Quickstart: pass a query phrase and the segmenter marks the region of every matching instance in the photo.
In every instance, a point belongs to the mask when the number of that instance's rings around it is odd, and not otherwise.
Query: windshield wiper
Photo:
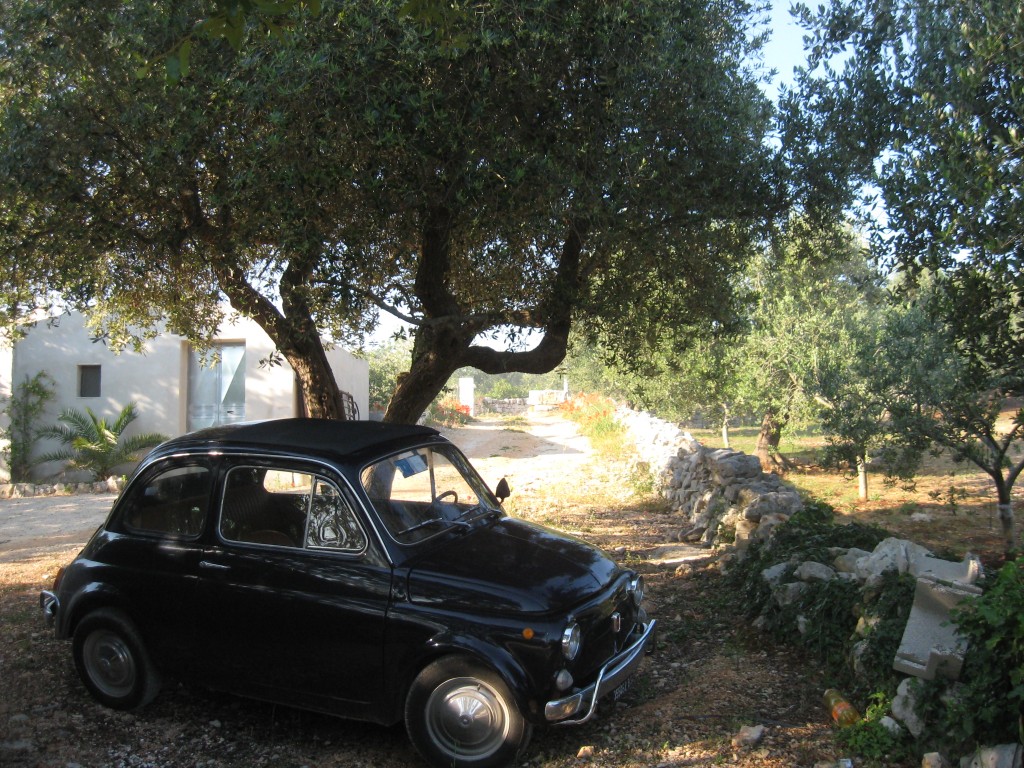
[[[495,516],[496,518],[501,516],[501,512],[491,508],[486,505],[481,503],[467,509],[460,513],[453,522],[461,522],[466,518],[472,516],[473,520],[483,517]]]
[[[456,519],[452,520],[440,517],[427,519],[398,532],[396,535],[401,536],[424,528],[442,524],[458,525],[467,529],[471,527],[468,522]]]

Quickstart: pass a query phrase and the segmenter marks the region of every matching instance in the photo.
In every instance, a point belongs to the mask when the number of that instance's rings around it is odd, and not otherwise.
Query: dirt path
[[[514,493],[528,492],[587,473],[588,467],[594,460],[594,454],[588,439],[580,434],[575,424],[561,417],[555,412],[531,412],[528,418],[512,421],[484,419],[460,428],[443,430],[444,434],[464,452],[484,479],[492,486],[502,477],[506,477]]]
[[[72,546],[83,544],[106,517],[116,496],[111,494],[38,497],[0,500],[0,563],[12,562],[47,553],[63,551]]]

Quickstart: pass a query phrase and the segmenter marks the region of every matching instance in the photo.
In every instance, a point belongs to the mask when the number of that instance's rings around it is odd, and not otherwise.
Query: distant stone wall
[[[767,539],[773,528],[803,507],[798,491],[774,474],[764,473],[757,458],[738,451],[707,448],[677,426],[646,413],[620,408],[616,414],[636,445],[639,461],[652,474],[657,491],[668,500],[673,511],[679,515],[681,525],[674,535],[675,540],[701,544],[708,547],[723,543],[733,544],[739,553],[744,552],[751,542]]]
[[[521,414],[527,412],[529,407],[526,398],[508,398],[500,399],[484,397],[481,402],[481,411],[489,413],[510,414]]]
[[[95,482],[42,484],[24,483],[0,483],[0,499],[19,498],[30,498],[40,496],[63,496],[81,494],[93,494],[116,493],[121,492],[122,480],[117,477],[111,477],[104,481]]]

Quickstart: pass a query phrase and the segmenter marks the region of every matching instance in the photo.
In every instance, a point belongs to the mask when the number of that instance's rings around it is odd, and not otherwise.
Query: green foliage
[[[768,545],[755,545],[751,556],[744,563],[744,569],[759,569],[754,559],[761,560],[760,570],[775,562],[783,562],[797,557],[827,564],[831,562],[830,549],[838,547],[847,548],[854,547],[870,551],[889,535],[882,529],[857,522],[839,526],[834,523],[834,509],[823,501],[806,499],[802,508],[784,524],[775,529]]]
[[[859,690],[894,692],[899,682],[892,669],[892,663],[899,648],[913,603],[916,579],[909,575],[890,572],[882,575],[881,583],[865,596],[857,611],[864,627],[862,637],[858,638],[858,666],[863,672],[863,676],[852,682]]]
[[[316,18],[279,39],[239,38],[234,13],[248,25],[282,10],[304,15],[316,3],[143,3],[13,0],[0,6],[0,201],[0,283],[15,320],[26,302],[54,297],[91,313],[113,344],[129,343],[159,324],[196,341],[211,338],[222,318],[224,301],[260,324],[299,375],[309,412],[320,416],[337,398],[312,396],[310,389],[332,387],[320,339],[357,343],[385,310],[407,320],[417,341],[386,418],[415,421],[458,368],[468,365],[488,373],[548,371],[562,363],[573,324],[598,328],[629,352],[675,328],[684,333],[729,321],[734,277],[765,221],[779,209],[776,149],[766,139],[774,115],[751,65],[760,48],[757,10],[745,1],[647,0],[631,3],[530,0],[480,4],[442,20],[447,46],[423,27],[436,22],[432,1],[331,0]],[[222,13],[226,22],[190,39],[188,76],[171,88],[160,77],[139,78],[126,50],[170,51],[200,19]]]
[[[1024,708],[1024,557],[1003,564],[994,577],[983,582],[984,591],[981,596],[965,600],[952,614],[953,621],[968,646],[959,682],[952,691],[937,683],[926,685],[922,693],[922,702],[931,730],[927,736],[963,753],[978,746],[1020,741]]]
[[[878,227],[877,245],[896,263],[912,268],[939,269],[973,264],[1004,265],[1008,276],[1019,278],[1022,211],[1021,180],[1018,169],[1024,137],[1020,130],[1024,93],[1019,86],[1019,73],[1024,70],[1024,51],[1013,42],[1024,34],[1024,21],[1016,5],[998,0],[938,0],[926,3],[880,0],[838,0],[817,6],[801,6],[801,21],[809,30],[809,61],[788,99],[786,143],[803,180],[815,185],[831,201],[856,195],[865,180],[880,191],[886,215]]]
[[[433,402],[427,410],[425,417],[425,423],[430,426],[441,427],[457,427],[470,423],[471,419],[469,407],[461,404],[450,397],[446,396]]]
[[[1019,74],[1024,68],[1024,49],[1012,42],[1024,34],[1024,19],[1017,5],[996,0],[938,0],[922,3],[900,0],[836,0],[816,7],[801,6],[799,13],[810,34],[809,59],[785,105],[787,131],[783,140],[802,180],[818,187],[823,200],[852,200],[865,185],[878,197],[863,207],[875,255],[890,272],[900,272],[900,286],[909,304],[899,328],[879,341],[877,359],[894,374],[886,385],[862,394],[862,408],[846,406],[848,414],[898,412],[896,428],[912,443],[939,442],[992,475],[1008,552],[1015,548],[1010,492],[1022,465],[1010,459],[1009,445],[1024,435],[1024,417],[1015,418],[1008,435],[993,427],[1004,398],[1024,395],[1024,187],[1019,169],[1024,143],[1024,95]],[[897,458],[912,463],[912,449]],[[913,295],[921,285],[928,296]],[[854,441],[858,429],[843,437]]]
[[[905,465],[913,466],[913,459],[935,445],[948,449],[958,460],[971,462],[990,476],[996,494],[1006,549],[1011,552],[1017,545],[1012,506],[1012,489],[1024,466],[1024,459],[1018,453],[1024,434],[1024,411],[1018,410],[1009,420],[1001,417],[1011,398],[1024,394],[1024,359],[995,359],[981,353],[983,340],[966,338],[959,320],[949,321],[943,307],[953,289],[949,278],[939,275],[922,282],[914,291],[912,302],[891,308],[885,319],[875,367],[876,387],[890,421],[893,447],[903,453]]]
[[[787,145],[795,164],[804,166],[803,178],[822,182],[822,187],[845,188],[848,202],[865,181],[879,195],[865,211],[884,208],[885,217],[866,215],[875,255],[892,271],[903,271],[901,286],[910,304],[898,331],[881,340],[878,358],[894,372],[893,381],[880,392],[889,400],[874,400],[874,410],[905,404],[897,426],[920,442],[936,441],[983,468],[994,479],[1008,551],[1016,548],[1009,494],[1021,465],[1009,459],[1008,445],[1024,435],[1024,418],[1016,418],[1008,436],[993,427],[1004,398],[1024,395],[1024,187],[1019,169],[1023,143],[1024,90],[1020,86],[1024,50],[1011,42],[1024,33],[1024,18],[1016,5],[995,0],[938,0],[926,3],[880,0],[838,0],[799,12],[810,33],[810,59],[787,103]]]
[[[47,404],[54,397],[53,380],[45,371],[41,371],[30,378],[26,376],[24,381],[16,385],[12,394],[3,409],[9,420],[9,426],[0,432],[0,438],[9,442],[1,453],[9,469],[12,482],[31,482],[31,474],[32,468],[42,462],[40,458],[32,456],[35,445],[42,436],[43,428],[37,423]]]
[[[815,424],[840,381],[848,380],[851,367],[865,355],[862,330],[870,324],[881,297],[878,274],[869,264],[867,251],[857,234],[845,228],[816,228],[799,218],[790,221],[786,232],[773,247],[751,263],[746,277],[755,301],[749,308],[750,328],[734,351],[736,401],[757,413],[774,412],[791,427]]]
[[[517,385],[504,378],[496,378],[486,396],[497,399],[505,399],[526,398],[529,393],[525,386],[521,385]]]
[[[191,53],[197,37],[201,36],[211,40],[224,40],[237,52],[241,51],[246,38],[254,32],[256,37],[271,36],[279,38],[295,23],[299,10],[305,9],[315,16],[321,12],[321,0],[212,0],[212,13],[203,18],[197,18],[189,29],[176,39],[168,51],[153,57],[136,52],[135,56],[144,61],[135,72],[139,78],[150,76],[157,59],[163,58],[166,79],[169,84],[178,84],[190,73]]]
[[[795,630],[798,644],[811,652],[832,670],[842,670],[848,662],[849,641],[856,625],[856,609],[862,598],[859,586],[854,580],[808,581],[806,591],[802,593],[798,601],[779,610],[774,625],[776,633],[791,633]],[[802,623],[797,620],[802,616]]]
[[[901,761],[914,759],[916,755],[911,744],[905,739],[887,729],[880,721],[891,710],[891,699],[885,693],[873,693],[870,698],[871,702],[861,720],[849,726],[839,729],[836,734],[837,743],[843,747],[843,751],[857,756],[866,768],[885,768]]]
[[[790,564],[784,582],[799,563],[809,560],[831,565],[833,557],[831,549],[853,547],[870,550],[886,537],[885,531],[860,524],[837,526],[834,522],[834,510],[823,502],[807,501],[803,509],[775,529],[769,542],[754,544],[744,559],[729,571],[729,582],[742,593],[751,616],[760,615],[765,630],[782,640],[799,644],[826,662],[833,677],[848,686],[852,681],[850,658],[854,630],[859,616],[875,611],[889,619],[894,602],[902,605],[900,596],[877,602],[871,607],[856,581],[836,579],[831,581],[806,583],[797,599],[786,606],[779,606],[773,598],[771,587],[761,575],[765,569],[783,563]],[[879,632],[878,641],[889,640],[889,632]],[[891,671],[891,660],[881,668]],[[905,588],[901,588],[900,595],[905,595]]]
[[[59,418],[60,424],[42,430],[39,436],[57,439],[65,448],[39,457],[39,462],[66,461],[70,468],[90,472],[95,480],[104,480],[113,475],[116,468],[137,459],[139,453],[168,439],[163,435],[151,432],[129,436],[123,435],[128,426],[139,417],[135,403],[128,403],[112,423],[98,417],[87,407],[84,413],[72,408],[64,409]]]
[[[399,376],[408,368],[412,350],[411,339],[397,338],[364,352],[369,365],[369,397],[370,409],[376,411],[384,411],[398,385]]]
[[[622,452],[626,431],[615,417],[615,403],[610,398],[593,394],[575,395],[560,406],[561,412],[577,424],[582,434],[589,438],[596,449],[603,452],[616,455]]]

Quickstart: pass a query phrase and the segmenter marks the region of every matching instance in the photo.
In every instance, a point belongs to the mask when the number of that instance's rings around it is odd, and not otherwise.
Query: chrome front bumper
[[[52,628],[55,622],[57,611],[59,607],[59,601],[57,597],[53,592],[47,591],[42,591],[40,595],[40,608],[47,626]]]
[[[657,622],[653,620],[647,624],[639,638],[617,656],[612,659],[601,669],[595,682],[586,688],[576,692],[568,697],[548,702],[545,706],[545,716],[548,722],[557,725],[577,725],[587,722],[593,715],[600,699],[624,685],[640,665],[646,648],[654,637],[654,630]]]

